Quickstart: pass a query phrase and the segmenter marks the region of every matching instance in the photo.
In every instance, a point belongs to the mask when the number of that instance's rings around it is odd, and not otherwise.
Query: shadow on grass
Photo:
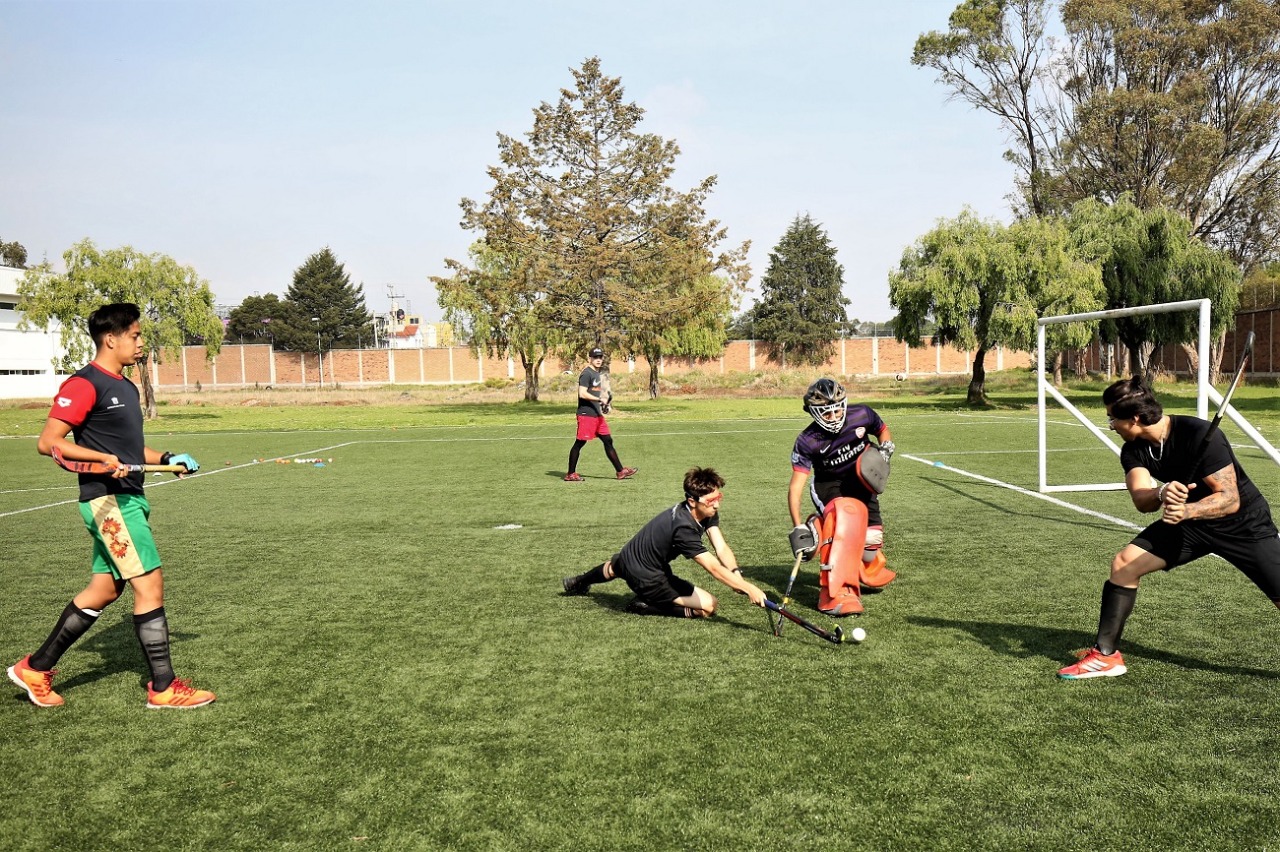
[[[1077,630],[1043,627],[1038,625],[1001,622],[969,621],[923,616],[907,616],[905,620],[911,624],[932,629],[951,629],[967,633],[996,653],[1021,659],[1043,658],[1069,664],[1073,650],[1093,646],[1095,634]],[[1157,661],[1184,668],[1232,676],[1280,680],[1280,672],[1253,668],[1219,664],[1126,641],[1121,651],[1127,657]]]
[[[1042,513],[1027,511],[1018,511],[979,497],[974,494],[972,489],[983,488],[996,490],[1007,493],[1008,489],[994,484],[980,482],[966,483],[967,488],[960,488],[949,482],[932,477],[926,476],[924,480],[980,505],[1009,516],[1033,517],[1038,522],[1050,522],[1073,527],[1090,528],[1115,533],[1117,528],[1112,524],[1098,519],[1088,519],[1088,516],[1070,517],[1053,517]],[[1123,545],[1122,535],[1116,537],[1116,549],[1119,550]]]

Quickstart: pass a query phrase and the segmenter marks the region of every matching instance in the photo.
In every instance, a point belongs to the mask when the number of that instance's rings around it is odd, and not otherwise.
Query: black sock
[[[1100,616],[1097,637],[1097,647],[1104,654],[1113,654],[1116,650],[1126,622],[1135,604],[1137,590],[1119,586],[1108,580],[1104,584],[1101,602]]]
[[[147,613],[133,615],[135,632],[146,657],[151,673],[152,690],[161,692],[168,688],[174,679],[174,674],[171,663],[169,645],[169,632],[164,608],[162,607]]]
[[[674,603],[663,606],[655,607],[662,615],[670,617],[683,618],[694,618],[693,609]]]
[[[93,626],[102,611],[82,610],[71,601],[64,610],[54,628],[40,648],[30,656],[29,665],[37,671],[51,671],[68,648]]]
[[[592,585],[607,582],[613,578],[605,576],[605,563],[601,563],[593,568],[577,577],[579,583],[587,585]]]

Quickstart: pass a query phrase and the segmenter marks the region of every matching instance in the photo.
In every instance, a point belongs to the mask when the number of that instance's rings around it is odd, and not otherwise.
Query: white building
[[[18,296],[16,291],[24,270],[0,266],[0,399],[51,399],[66,376],[55,372],[53,362],[64,354],[59,339],[59,327],[55,322],[48,333],[35,329],[19,331],[18,325],[21,315],[17,310]]]

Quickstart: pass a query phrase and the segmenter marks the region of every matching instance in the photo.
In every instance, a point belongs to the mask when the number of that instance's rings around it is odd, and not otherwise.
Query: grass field
[[[581,485],[561,482],[573,424],[567,403],[246,406],[242,403],[164,406],[148,444],[198,457],[202,475],[148,480],[178,672],[220,695],[213,707],[181,714],[144,711],[145,664],[133,635],[127,593],[62,660],[56,684],[67,706],[40,711],[11,685],[1,699],[0,847],[22,849],[738,849],[1276,849],[1280,844],[1280,662],[1276,608],[1226,563],[1211,558],[1145,582],[1124,640],[1128,676],[1067,684],[1053,674],[1092,639],[1108,560],[1150,516],[1136,514],[1123,491],[1036,496],[1034,388],[1005,388],[983,412],[961,406],[962,388],[876,400],[900,450],[883,504],[892,587],[866,600],[864,645],[833,647],[791,625],[779,640],[768,635],[765,614],[682,560],[676,571],[721,596],[718,617],[698,622],[628,616],[620,580],[579,599],[560,595],[560,578],[602,561],[659,510],[677,501],[686,468],[711,464],[727,478],[721,526],[749,576],[778,599],[790,569],[785,502],[789,447],[805,421],[796,398],[630,401],[611,420],[623,460],[641,473],[618,483],[597,444],[583,449]],[[33,451],[45,408],[0,407],[0,529],[7,543],[0,600],[0,658],[5,666],[36,648],[87,575],[88,539],[76,514],[74,478]],[[1119,481],[1118,460],[1060,412],[1050,426],[1050,481]],[[1280,441],[1275,390],[1245,387],[1236,404],[1274,444]],[[1273,504],[1280,496],[1280,467],[1242,445],[1237,454]],[[819,622],[815,568],[801,569],[798,610]],[[1104,425],[1097,383],[1073,388],[1070,397]],[[1190,411],[1185,388],[1161,389],[1170,411]],[[323,467],[269,461],[292,457],[333,459]]]

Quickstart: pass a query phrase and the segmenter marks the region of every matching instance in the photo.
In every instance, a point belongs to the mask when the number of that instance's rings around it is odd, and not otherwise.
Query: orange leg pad
[[[859,581],[863,587],[877,589],[885,587],[896,578],[896,573],[886,568],[886,560],[882,550],[877,550],[873,559],[869,562],[862,563]]]

